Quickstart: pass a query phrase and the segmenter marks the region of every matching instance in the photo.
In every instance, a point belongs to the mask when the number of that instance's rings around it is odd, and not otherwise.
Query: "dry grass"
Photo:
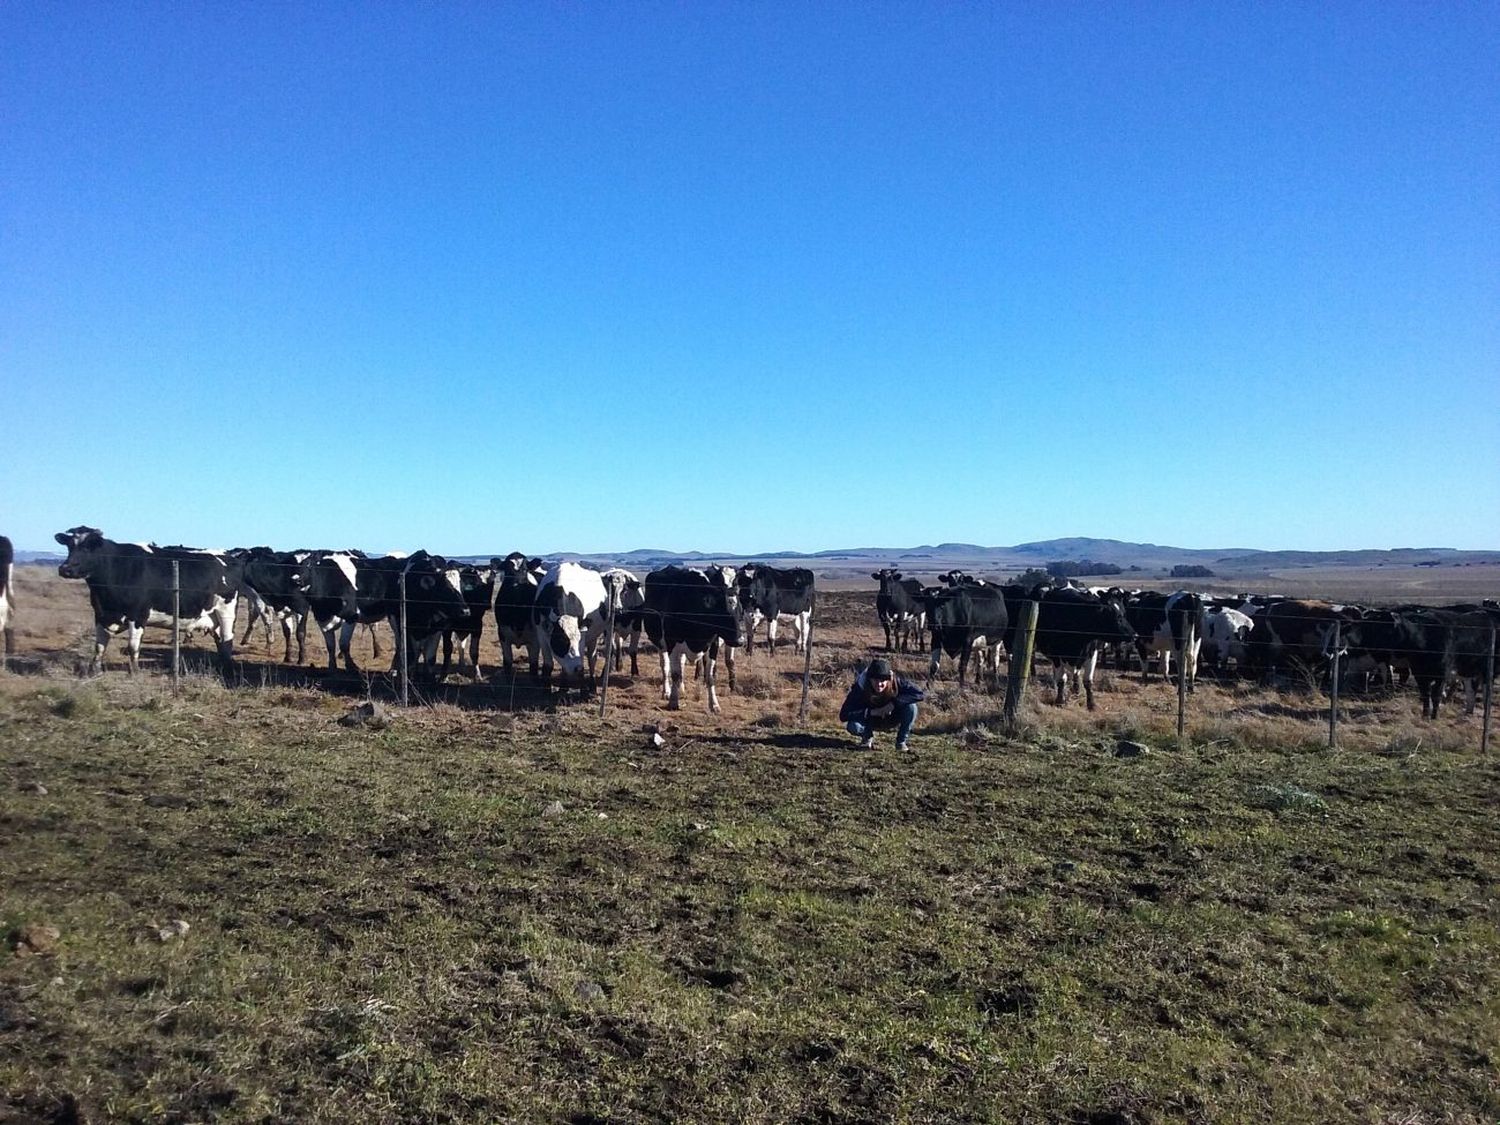
[[[381,731],[336,722],[371,683],[282,669],[257,637],[240,686],[193,674],[174,700],[162,675],[73,678],[89,623],[78,584],[25,582],[23,613],[50,606],[49,625],[25,624],[22,673],[0,678],[0,933],[55,925],[57,947],[34,957],[0,951],[0,1121],[1148,1121],[1494,1121],[1500,1114],[1500,923],[1495,761],[1476,758],[1476,719],[1418,720],[1414,699],[1350,701],[1339,751],[1328,753],[1322,699],[1207,685],[1194,697],[1186,747],[1176,748],[1174,690],[1115,672],[1094,713],[1029,698],[1019,738],[998,732],[999,698],[936,686],[912,754],[853,751],[833,715],[877,631],[869,593],[825,597],[815,648],[811,722],[798,724],[800,659],[754,657],[717,718],[690,687],[682,712],[664,711],[652,663],[612,684],[606,717],[591,703],[553,706],[519,683],[443,684]],[[1151,745],[1142,757],[1115,756],[1121,736]]]

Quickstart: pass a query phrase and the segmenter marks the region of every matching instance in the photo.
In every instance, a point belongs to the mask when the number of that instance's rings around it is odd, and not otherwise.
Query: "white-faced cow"
[[[13,576],[14,552],[12,542],[8,537],[0,535],[0,635],[3,635],[3,657],[0,657],[0,669],[7,667],[14,648],[14,628],[12,620],[14,605],[14,589]]]
[[[913,641],[920,637],[925,627],[925,604],[923,600],[921,583],[915,578],[903,578],[898,569],[882,568],[871,575],[881,586],[876,601],[876,608],[885,636],[885,651],[909,651]]]
[[[1217,673],[1224,670],[1231,659],[1238,671],[1247,665],[1247,644],[1252,626],[1252,617],[1238,609],[1224,606],[1204,610],[1201,656],[1205,664]]]
[[[79,525],[54,537],[69,553],[59,568],[60,576],[84,580],[89,588],[96,628],[94,652],[89,664],[89,674],[100,672],[109,637],[125,631],[130,672],[136,672],[144,627],[173,625],[173,569],[177,568],[177,620],[191,630],[211,630],[217,642],[221,666],[226,675],[232,670],[235,616],[242,575],[241,564],[218,553],[187,548],[120,543],[105,538],[98,529]]]
[[[607,596],[601,573],[577,563],[564,562],[551,567],[539,582],[532,612],[532,621],[541,658],[541,679],[549,685],[554,660],[559,665],[561,686],[565,689],[573,683],[582,688],[585,659],[590,680],[595,676],[597,649],[603,639]]]
[[[661,654],[664,696],[671,711],[679,708],[686,655],[705,656],[704,678],[710,712],[720,712],[715,683],[716,656],[721,643],[727,646],[730,653],[743,642],[736,587],[721,571],[713,575],[701,570],[672,566],[648,573],[645,582],[644,627]]]

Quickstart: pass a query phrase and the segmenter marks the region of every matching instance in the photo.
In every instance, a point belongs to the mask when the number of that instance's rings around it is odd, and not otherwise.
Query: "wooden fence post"
[[[399,652],[400,688],[400,702],[403,708],[409,706],[409,670],[407,632],[408,621],[406,571],[403,566],[399,583],[399,636],[397,640]]]
[[[803,685],[799,713],[799,722],[806,723],[809,703],[810,675],[812,656],[813,616],[816,600],[816,590],[812,590],[810,598],[808,623],[805,638],[805,651]]]
[[[172,562],[172,608],[173,612],[172,635],[172,693],[174,698],[178,695],[180,684],[180,563],[175,558]]]
[[[1039,603],[1034,600],[1028,600],[1022,605],[1021,618],[1012,634],[1018,641],[1011,653],[1006,697],[1003,710],[1003,721],[1007,734],[1014,733],[1030,674],[1034,651],[1035,635],[1039,613]]]
[[[1492,711],[1493,682],[1495,673],[1496,635],[1496,623],[1492,619],[1490,629],[1490,637],[1486,668],[1486,673],[1483,704],[1483,720],[1481,742],[1481,755],[1487,755]]]
[[[1187,700],[1189,659],[1193,642],[1196,623],[1191,620],[1188,612],[1183,610],[1182,643],[1178,654],[1179,658],[1177,737],[1179,750],[1185,749],[1185,717]]]
[[[1330,673],[1331,677],[1330,688],[1331,695],[1329,725],[1329,738],[1328,745],[1330,750],[1336,749],[1340,671],[1341,623],[1335,619],[1333,638],[1333,649]]]
[[[607,697],[610,682],[614,652],[615,585],[613,579],[606,588],[607,598],[605,652],[605,670],[600,692],[599,716],[602,720],[606,715]]]

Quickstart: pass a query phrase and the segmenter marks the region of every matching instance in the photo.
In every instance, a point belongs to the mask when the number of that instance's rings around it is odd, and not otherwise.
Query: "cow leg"
[[[1086,709],[1092,712],[1095,708],[1093,688],[1092,682],[1099,657],[1099,652],[1097,648],[1091,647],[1085,657],[1082,666],[1082,682],[1086,697]]]
[[[767,643],[770,655],[774,658],[776,651],[776,647],[778,631],[778,618],[772,615],[767,622]]]
[[[339,652],[346,670],[352,673],[359,673],[359,668],[353,660],[350,651],[350,647],[357,623],[353,621],[345,621],[339,631]],[[330,662],[330,670],[336,670]]]
[[[629,651],[630,656],[631,676],[638,676],[638,653],[641,628],[638,623],[632,625],[631,630]]]
[[[1065,663],[1057,662],[1053,666],[1056,694],[1055,704],[1061,706],[1065,704],[1067,692],[1067,681],[1070,670]]]
[[[885,651],[889,653],[897,650],[893,646],[893,632],[892,625],[889,619],[882,618],[881,621],[885,636]]]
[[[930,688],[935,678],[940,664],[942,649],[940,639],[934,634],[932,644],[926,686]]]
[[[127,640],[128,669],[130,674],[134,675],[138,670],[139,652],[143,635],[143,627],[131,621],[127,626],[126,636]]]
[[[682,645],[673,648],[670,658],[664,655],[664,662],[670,661],[668,710],[680,710],[680,696],[684,673],[685,649]]]
[[[671,654],[664,646],[659,653],[660,664],[662,676],[662,699],[671,699]]]
[[[210,612],[218,647],[221,669],[226,676],[233,670],[234,628],[236,613],[236,600],[232,600],[217,606]],[[269,645],[269,623],[267,623],[267,641]]]
[[[972,649],[972,645],[966,641],[961,647],[958,659],[959,673],[959,690],[961,694],[964,692],[966,680],[966,670]]]
[[[714,638],[705,654],[705,681],[710,712],[716,714],[720,713],[721,709],[716,692],[716,669],[717,661],[716,650],[719,643],[718,638]]]
[[[103,658],[111,635],[108,629],[100,625],[96,625],[94,650],[88,668],[88,675],[96,675],[101,673],[103,668]]]

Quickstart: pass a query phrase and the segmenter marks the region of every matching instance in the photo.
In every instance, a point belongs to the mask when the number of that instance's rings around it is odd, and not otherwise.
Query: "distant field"
[[[871,589],[827,592],[819,607],[810,723],[798,725],[801,658],[740,657],[739,688],[713,718],[690,687],[681,713],[662,712],[654,661],[613,684],[605,720],[594,702],[555,707],[523,681],[449,682],[380,731],[338,725],[350,704],[384,681],[285,670],[260,635],[247,646],[237,687],[197,673],[174,700],[162,674],[73,679],[92,632],[83,585],[22,568],[19,672],[0,678],[0,929],[0,1121],[1125,1121],[1478,1122],[1500,1118],[1500,838],[1493,819],[1500,766],[1477,755],[1478,717],[1419,721],[1415,694],[1349,700],[1338,752],[1326,751],[1326,699],[1314,693],[1204,684],[1190,706],[1187,746],[1175,745],[1175,689],[1107,673],[1096,714],[1030,699],[1021,738],[997,734],[998,698],[937,686],[910,755],[856,751],[833,718],[849,677],[879,639]],[[29,957],[21,935],[55,926],[56,945]],[[1143,757],[1116,756],[1123,736],[1151,745]]]

